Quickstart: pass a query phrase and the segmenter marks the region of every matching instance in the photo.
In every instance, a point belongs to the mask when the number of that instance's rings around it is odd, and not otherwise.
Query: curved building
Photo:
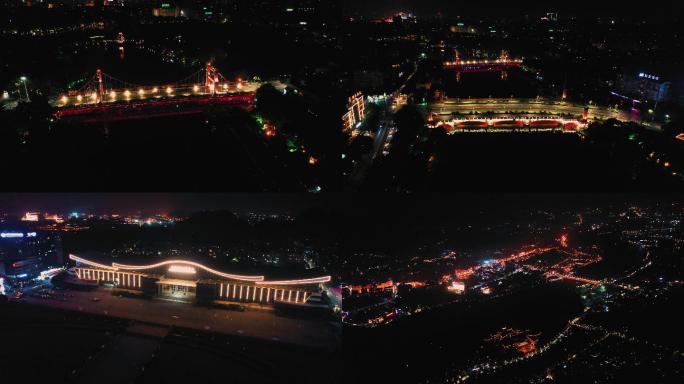
[[[150,264],[124,264],[115,262],[110,265],[70,254],[69,258],[73,263],[73,270],[81,281],[94,282],[101,285],[143,292],[149,295],[187,301],[213,301],[246,302],[269,304],[284,302],[296,304],[306,304],[310,298],[320,290],[320,285],[331,280],[330,276],[281,279],[268,279],[262,275],[244,275],[221,271],[196,261],[181,259],[170,259]]]

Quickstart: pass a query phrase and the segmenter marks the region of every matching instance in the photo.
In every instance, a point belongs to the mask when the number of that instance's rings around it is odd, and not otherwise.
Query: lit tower
[[[509,56],[508,52],[504,49],[502,49],[501,52],[500,56],[500,60],[504,66],[505,69],[505,65],[508,60],[509,60]],[[501,75],[501,80],[506,80],[508,76],[508,74],[506,70],[502,68]]]
[[[213,67],[211,63],[207,61],[205,73],[206,73],[205,85],[212,95],[216,93],[216,85],[219,80],[218,76],[218,72],[215,67]]]
[[[96,76],[97,76],[98,84],[97,103],[101,103],[104,99],[104,89],[102,73],[101,69],[97,69]]]
[[[455,64],[458,66],[460,63],[460,52],[457,50],[455,50]],[[456,79],[457,83],[460,83],[461,81],[461,72],[457,70],[456,73]]]

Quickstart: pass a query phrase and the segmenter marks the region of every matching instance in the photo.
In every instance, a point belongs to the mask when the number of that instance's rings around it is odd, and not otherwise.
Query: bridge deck
[[[196,114],[202,113],[206,107],[213,105],[229,105],[244,108],[250,108],[253,104],[255,95],[251,93],[244,94],[177,98],[140,100],[128,102],[93,104],[83,106],[58,108],[54,115],[56,119],[69,118],[79,119],[86,122],[109,121],[114,121],[169,116]]]

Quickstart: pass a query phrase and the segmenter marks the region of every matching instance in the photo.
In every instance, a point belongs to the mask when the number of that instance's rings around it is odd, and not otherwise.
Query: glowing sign
[[[638,77],[653,80],[654,80],[658,81],[660,77],[658,76],[653,75],[645,73],[641,72],[643,73],[639,73]]]
[[[188,266],[178,265],[172,265],[168,268],[168,272],[179,273],[190,274],[194,274],[196,273],[196,269],[192,267]]]
[[[25,234],[21,233],[11,232],[2,232],[4,233],[0,233],[0,237],[5,238],[23,238]]]

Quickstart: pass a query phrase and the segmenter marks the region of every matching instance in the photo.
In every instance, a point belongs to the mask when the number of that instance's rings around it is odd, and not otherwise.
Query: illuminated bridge
[[[436,121],[433,119],[430,126],[434,128],[440,127],[444,129],[449,133],[481,131],[493,132],[502,131],[510,131],[514,130],[535,132],[544,131],[558,131],[572,133],[587,127],[587,121],[580,118],[562,118],[555,116],[530,116],[514,117],[500,116],[491,118],[481,117],[463,117],[442,121]]]
[[[455,57],[454,61],[450,61],[444,62],[444,68],[455,69],[457,80],[460,81],[461,73],[488,72],[496,72],[501,71],[502,80],[508,77],[506,70],[508,69],[521,67],[523,60],[510,58],[507,51],[502,50],[499,59],[482,59],[462,60],[458,51],[455,52]]]
[[[624,122],[631,122],[638,123],[653,129],[660,129],[657,125],[642,120],[641,116],[632,112],[594,105],[587,105],[577,104],[563,100],[543,99],[545,98],[527,99],[504,98],[496,99],[445,99],[429,104],[427,119],[431,127],[445,124],[450,125],[446,129],[450,132],[463,132],[487,128],[494,129],[509,130],[514,128],[557,129],[562,128],[582,130],[586,127],[588,122],[614,119]]]
[[[309,277],[296,279],[268,280],[262,275],[243,275],[224,272],[190,260],[174,259],[146,265],[135,265],[115,263],[109,265],[70,254],[69,259],[74,262],[73,271],[78,277],[77,283],[93,285],[100,285],[142,292],[152,296],[164,297],[185,301],[194,301],[195,299],[272,304],[279,302],[306,305],[311,297],[319,292],[319,285],[331,281],[331,276]]]
[[[72,89],[51,103],[57,108],[55,118],[78,118],[87,122],[100,121],[111,121],[160,116],[169,116],[201,113],[207,105],[231,105],[248,108],[253,104],[255,91],[260,84],[238,80],[229,82],[210,62],[206,66],[185,78],[174,82],[158,85],[143,85],[130,83],[113,77],[98,69],[94,75],[78,89]]]

